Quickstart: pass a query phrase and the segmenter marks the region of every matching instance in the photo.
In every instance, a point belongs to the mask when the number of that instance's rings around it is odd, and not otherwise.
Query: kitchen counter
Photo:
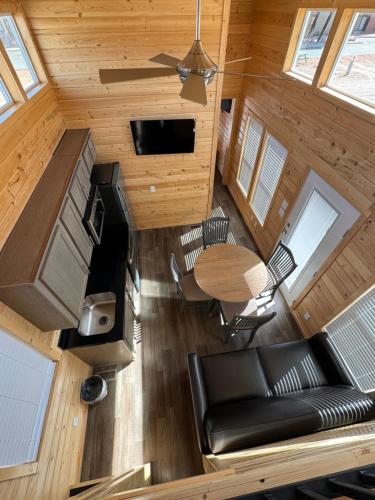
[[[78,347],[91,346],[120,341],[124,338],[125,310],[125,288],[127,269],[126,260],[127,236],[123,226],[105,226],[103,232],[102,243],[94,248],[93,256],[91,261],[89,277],[86,290],[86,296],[92,294],[104,292],[113,292],[116,296],[115,326],[107,333],[89,336],[82,336],[78,333],[78,329],[68,329],[62,330],[59,341],[59,347],[63,349],[73,349]]]

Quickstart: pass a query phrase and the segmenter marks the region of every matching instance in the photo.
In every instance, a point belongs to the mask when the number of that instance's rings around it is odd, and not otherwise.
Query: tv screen
[[[167,119],[165,120],[156,120],[130,121],[136,155],[143,155],[176,154],[183,153],[190,153],[194,152],[195,131],[195,119]]]

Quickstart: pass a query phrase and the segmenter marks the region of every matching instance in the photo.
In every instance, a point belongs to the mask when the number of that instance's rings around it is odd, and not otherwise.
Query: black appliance
[[[169,154],[190,153],[194,153],[195,131],[195,119],[167,119],[165,120],[146,120],[142,121],[138,120],[130,122],[135,149],[137,155],[150,155]]]
[[[137,231],[135,230],[126,194],[126,192],[119,186],[120,162],[112,162],[114,163],[98,164],[94,165],[91,176],[91,182],[99,191],[105,207],[105,226],[111,227],[118,226],[118,231],[122,233],[125,232],[127,240],[127,265],[137,290],[139,290],[138,255],[137,236]]]
[[[105,214],[105,209],[99,188],[96,186],[92,186],[90,192],[89,198],[84,215],[83,222],[89,235],[90,235],[93,240],[95,244],[99,245],[101,243]]]

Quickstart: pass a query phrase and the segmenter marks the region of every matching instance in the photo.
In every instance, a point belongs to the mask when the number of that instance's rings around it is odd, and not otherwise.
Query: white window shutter
[[[375,288],[373,288],[364,295],[324,328],[327,333],[331,344],[339,354],[346,366],[353,380],[363,392],[371,392],[375,390]]]
[[[36,460],[53,378],[55,363],[42,355],[29,345],[0,330],[0,467],[13,466],[34,461]]]
[[[285,147],[277,141],[274,137],[267,133],[262,161],[261,160],[260,170],[251,203],[252,210],[262,225],[264,224],[271,203],[283,169],[287,155],[287,151]]]
[[[244,147],[237,181],[244,195],[247,196],[259,149],[261,142],[263,131],[263,126],[253,118],[250,118],[250,122]]]

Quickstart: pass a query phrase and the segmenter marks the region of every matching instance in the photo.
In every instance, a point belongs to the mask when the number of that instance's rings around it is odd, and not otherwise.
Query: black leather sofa
[[[227,452],[257,446],[322,430],[347,425],[375,417],[375,400],[354,388],[346,370],[335,354],[325,333],[318,333],[310,339],[270,345],[201,357],[194,353],[188,354],[188,365],[197,434],[200,450],[205,454]]]

